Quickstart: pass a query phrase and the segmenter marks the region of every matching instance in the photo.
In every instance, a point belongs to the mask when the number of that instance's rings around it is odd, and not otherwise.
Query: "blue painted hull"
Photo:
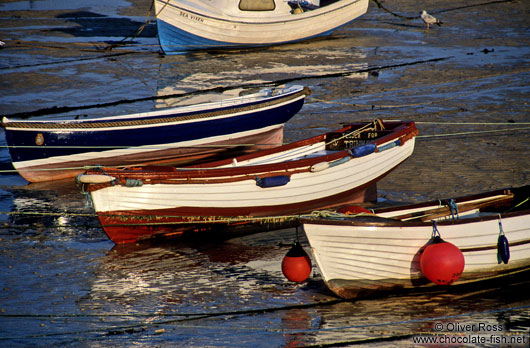
[[[283,124],[296,114],[303,105],[305,96],[309,93],[307,88],[297,88],[285,94],[230,106],[185,111],[181,108],[172,109],[167,112],[158,112],[130,117],[122,117],[76,121],[38,122],[10,120],[2,124],[6,130],[6,138],[13,164],[20,174],[29,181],[42,181],[74,176],[67,168],[73,166],[104,165],[177,164],[216,156],[220,153],[229,153],[232,149],[247,151],[265,147],[264,141],[282,141]],[[77,167],[76,173],[83,170]]]
[[[255,44],[249,43],[245,44],[211,40],[182,30],[161,20],[157,20],[158,36],[160,45],[165,54],[181,54],[189,51],[204,50],[229,49],[260,47],[269,46],[272,44]],[[321,37],[331,35],[338,27],[332,30],[316,35],[304,37],[295,40],[276,42],[275,45],[298,42],[318,37]]]
[[[335,30],[350,23],[368,10],[368,0],[333,0],[307,11],[300,11],[300,8],[280,1],[275,2],[275,6],[267,9],[262,8],[260,2],[251,2],[242,7],[240,1],[230,0],[221,0],[214,2],[203,0],[155,0],[155,7],[159,42],[165,54],[176,54],[197,50],[223,49],[257,47],[297,42],[317,37],[330,35]]]

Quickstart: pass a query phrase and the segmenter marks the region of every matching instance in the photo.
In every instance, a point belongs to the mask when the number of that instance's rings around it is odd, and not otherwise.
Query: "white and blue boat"
[[[306,96],[310,94],[309,88],[297,85],[284,88],[265,89],[257,93],[219,101],[128,115],[78,120],[21,120],[2,118],[1,125],[4,129],[13,167],[29,182],[39,182],[74,177],[85,170],[87,166],[100,165],[106,166],[167,165],[181,165],[187,163],[206,161],[281,145],[283,140],[283,126],[302,108]]]
[[[196,50],[255,47],[294,42],[317,37],[329,35],[336,29],[347,24],[366,13],[369,0],[206,0],[155,0],[155,6],[159,39],[161,47],[166,54],[176,54]]]

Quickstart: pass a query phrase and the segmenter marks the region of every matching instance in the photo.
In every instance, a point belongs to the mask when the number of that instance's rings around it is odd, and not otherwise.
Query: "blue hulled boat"
[[[0,125],[5,128],[6,138],[13,165],[22,177],[31,182],[38,182],[73,177],[85,170],[87,166],[100,165],[108,166],[163,165],[174,165],[207,160],[277,146],[282,143],[284,123],[294,116],[302,107],[306,96],[310,94],[309,88],[301,86],[293,86],[286,88],[266,89],[254,94],[214,102],[128,115],[78,120],[11,120],[4,117]]]

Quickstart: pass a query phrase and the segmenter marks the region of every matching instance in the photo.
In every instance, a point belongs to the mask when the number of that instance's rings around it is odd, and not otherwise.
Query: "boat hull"
[[[104,151],[103,153],[95,152],[63,156],[49,161],[42,160],[32,164],[13,162],[13,166],[24,179],[30,182],[40,182],[72,178],[82,173],[90,166],[127,166],[150,165],[183,165],[189,163],[193,163],[246,153],[271,147],[283,142],[283,125],[279,125],[242,133],[241,135],[235,134],[229,134],[215,138],[220,140],[209,142],[205,139],[199,139],[196,145],[180,143],[164,144],[156,144],[156,146],[147,146],[152,150],[145,150],[135,149],[131,152],[119,151]],[[252,145],[237,146],[237,144],[256,144]]]
[[[42,122],[8,121],[3,123],[13,165],[22,177],[31,182],[46,181],[73,177],[83,172],[87,166],[98,165],[111,166],[164,165],[179,165],[185,163],[210,160],[276,146],[283,142],[283,125],[300,110],[309,89],[294,88],[290,93],[245,103],[237,100],[230,104],[222,106],[221,102],[194,107],[180,108],[135,115],[80,122]]]
[[[199,231],[213,226],[250,225],[273,221],[298,219],[296,214],[343,204],[364,201],[371,188],[381,179],[409,157],[414,150],[414,137],[417,131],[413,123],[406,123],[398,130],[389,132],[379,145],[380,151],[351,157],[347,150],[325,150],[325,136],[283,146],[280,150],[272,149],[233,159],[234,166],[211,164],[206,168],[183,168],[166,174],[147,171],[140,173],[103,170],[116,183],[112,185],[90,185],[86,189],[90,194],[100,221],[109,238],[116,243],[125,243],[162,234],[181,234],[186,231]],[[276,186],[264,187],[261,180],[289,177],[286,182]],[[301,159],[290,158],[292,154],[299,157],[301,152],[307,154]],[[92,171],[91,175],[97,175],[98,171]],[[256,162],[250,163],[249,156]]]
[[[299,225],[298,218],[295,214],[342,204],[366,202],[367,192],[382,176],[370,182],[333,196],[290,204],[271,206],[233,207],[229,208],[209,207],[179,207],[164,209],[151,209],[103,212],[98,212],[98,218],[107,236],[116,244],[132,243],[138,241],[155,238],[167,238],[194,235],[198,233],[208,233],[226,236],[244,233],[243,229],[248,233],[252,233],[274,229],[293,227]],[[92,195],[93,199],[98,199],[98,195]]]
[[[360,16],[367,12],[368,0],[344,0],[313,10],[298,14],[293,14],[290,7],[282,3],[273,11],[262,11],[250,12],[237,9],[223,11],[207,7],[199,0],[186,1],[162,0],[156,0],[155,4],[157,19],[158,35],[161,46],[165,53],[172,54],[195,50],[210,49],[254,47],[294,42],[316,37],[328,35],[338,28],[349,23]],[[237,2],[232,2],[229,6],[237,6]]]
[[[433,226],[431,222],[417,223],[404,223],[366,216],[352,219],[334,219],[302,218],[303,228],[308,238],[316,262],[329,289],[339,296],[348,299],[389,292],[418,289],[440,288],[422,275],[420,261],[421,254],[429,241],[433,232]],[[499,262],[497,242],[500,234],[499,217],[495,214],[485,217],[439,221],[436,227],[444,240],[453,244],[461,250],[465,259],[465,267],[461,277],[452,284],[457,286],[486,280],[530,269],[530,210],[521,212],[502,214],[500,219],[503,232],[509,241],[510,257],[508,264]]]

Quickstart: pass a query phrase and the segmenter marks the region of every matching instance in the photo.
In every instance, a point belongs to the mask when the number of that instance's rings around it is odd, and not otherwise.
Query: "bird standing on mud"
[[[428,30],[430,25],[432,24],[436,24],[439,26],[443,23],[433,16],[429,14],[424,10],[421,13],[421,17],[423,21],[427,24],[427,30]]]

